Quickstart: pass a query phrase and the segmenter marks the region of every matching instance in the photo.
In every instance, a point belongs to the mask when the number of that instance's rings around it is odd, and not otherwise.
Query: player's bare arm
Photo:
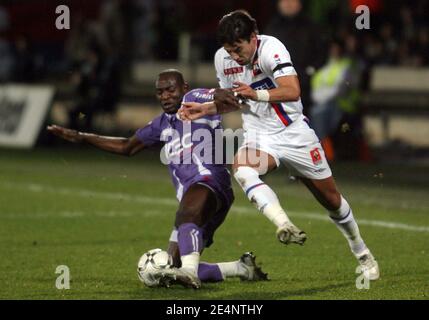
[[[213,115],[217,114],[217,109],[215,104],[213,100],[213,102],[202,103],[196,102],[183,102],[181,107],[178,112],[180,118],[184,121],[191,121],[199,119],[207,115]]]
[[[242,96],[249,99],[256,101],[277,102],[288,102],[299,101],[301,93],[299,80],[297,75],[292,75],[290,76],[285,76],[277,78],[276,81],[278,87],[270,90],[255,90],[245,83],[239,82],[234,83],[237,87],[232,90],[238,93]],[[261,91],[266,91],[265,94],[261,96]]]
[[[144,148],[144,144],[135,136],[129,138],[117,137],[108,137],[90,133],[80,132],[76,130],[70,129],[55,125],[51,125],[47,127],[48,131],[57,136],[67,141],[74,143],[86,143],[94,146],[102,150],[113,153],[123,155],[130,156],[134,155],[140,151]]]
[[[243,100],[241,96],[229,89],[221,89],[219,88],[215,90],[214,101],[202,104],[203,103],[188,102],[182,104],[182,108],[179,110],[179,114],[182,120],[195,120],[207,115],[223,114],[235,111],[241,109],[245,105]]]

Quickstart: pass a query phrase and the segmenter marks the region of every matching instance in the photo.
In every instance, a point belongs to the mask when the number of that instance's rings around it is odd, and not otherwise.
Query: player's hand
[[[238,97],[238,96],[237,92],[236,94],[230,89],[224,89],[216,88],[214,94],[214,101],[218,110],[223,108],[221,107],[224,106],[230,106],[236,108],[240,108],[240,102],[243,103],[242,99],[239,99],[243,97]]]
[[[82,135],[77,131],[72,129],[70,129],[55,125],[51,125],[47,127],[47,130],[56,136],[57,136],[65,140],[75,143],[80,143],[84,140],[83,139]]]
[[[207,105],[201,103],[193,102],[183,102],[181,107],[178,111],[179,118],[183,121],[190,121],[199,119],[203,117],[208,114],[208,109]]]
[[[257,101],[257,96],[256,91],[246,84],[241,82],[235,82],[233,83],[234,87],[233,92],[235,92],[242,96],[242,97],[247,98],[252,100]]]

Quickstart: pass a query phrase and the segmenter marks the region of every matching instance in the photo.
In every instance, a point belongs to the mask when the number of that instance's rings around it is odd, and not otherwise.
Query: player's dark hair
[[[175,69],[167,69],[159,73],[158,78],[162,76],[170,76],[175,78],[178,85],[182,85],[186,83],[185,82],[183,75],[179,70]]]
[[[219,23],[217,31],[217,38],[218,42],[222,45],[227,44],[231,45],[242,40],[250,41],[251,35],[253,33],[258,33],[258,30],[256,20],[250,16],[248,12],[244,10],[236,10],[222,17]]]

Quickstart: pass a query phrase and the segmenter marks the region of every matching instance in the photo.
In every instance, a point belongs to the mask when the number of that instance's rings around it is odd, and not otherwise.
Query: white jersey
[[[254,90],[263,89],[272,89],[277,87],[275,79],[284,76],[295,75],[297,74],[293,66],[290,55],[284,45],[275,37],[264,35],[257,35],[257,49],[252,62],[246,66],[242,66],[233,60],[223,47],[216,52],[215,59],[215,66],[220,87],[223,88],[232,88],[234,82],[239,81],[251,86]],[[249,100],[250,109],[243,110],[242,114],[243,124],[243,129],[248,132],[255,131],[263,135],[269,135],[281,132],[294,121],[298,119],[302,114],[303,107],[301,101],[276,103],[270,102],[261,102]]]
[[[288,168],[291,175],[319,180],[328,178],[332,175],[322,147],[313,129],[309,125],[308,120],[302,113],[303,107],[301,101],[277,103],[267,102],[261,102],[249,100],[250,109],[242,111],[244,138],[241,148],[248,148],[257,149],[269,154],[275,159],[277,166],[282,163]],[[284,45],[277,39],[271,36],[258,35],[258,46],[252,62],[246,66],[241,66],[233,60],[224,48],[219,49],[215,56],[215,65],[219,82],[221,88],[232,88],[235,81],[246,83],[254,89],[272,89],[277,87],[275,79],[283,76],[296,75],[290,56]]]

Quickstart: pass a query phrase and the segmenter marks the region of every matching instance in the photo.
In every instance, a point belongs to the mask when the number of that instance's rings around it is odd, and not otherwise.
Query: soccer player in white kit
[[[281,164],[285,165],[291,174],[303,182],[322,206],[328,210],[329,216],[346,238],[354,255],[360,264],[362,272],[371,280],[379,279],[379,270],[378,263],[365,244],[361,236],[350,206],[338,190],[318,138],[303,113],[303,108],[300,98],[300,84],[289,53],[284,45],[277,39],[271,36],[258,34],[256,22],[248,13],[242,10],[237,10],[226,15],[220,20],[218,28],[218,39],[222,46],[215,54],[215,66],[220,87],[233,90],[219,90],[212,103],[185,103],[179,112],[183,119],[194,120],[209,114],[224,113],[242,109],[244,142],[235,157],[233,166],[234,176],[252,203],[271,221],[277,226],[277,238],[284,244],[294,243],[303,244],[307,235],[291,222],[273,190],[261,180],[260,176],[275,169]],[[244,105],[238,98],[246,100]]]

